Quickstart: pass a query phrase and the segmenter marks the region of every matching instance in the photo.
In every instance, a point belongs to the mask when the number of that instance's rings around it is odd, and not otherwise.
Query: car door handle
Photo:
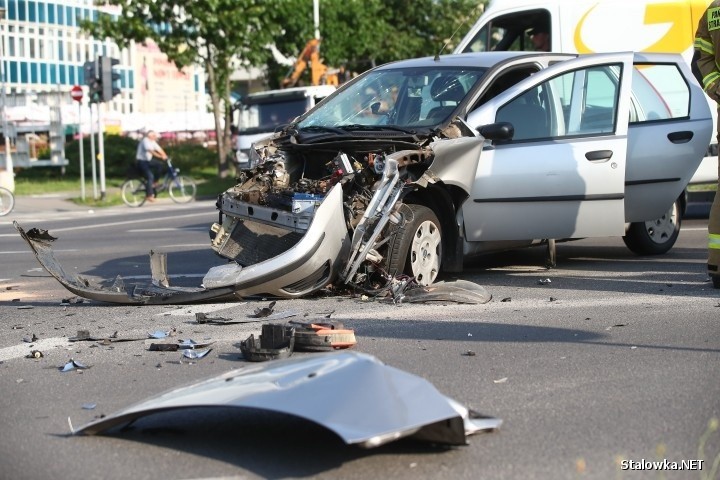
[[[607,161],[611,158],[613,154],[613,150],[599,150],[595,151],[590,151],[585,154],[586,159],[593,162],[603,162]]]
[[[681,144],[689,142],[693,138],[694,134],[692,131],[679,131],[677,132],[672,132],[667,135],[667,137],[672,143],[677,144]]]

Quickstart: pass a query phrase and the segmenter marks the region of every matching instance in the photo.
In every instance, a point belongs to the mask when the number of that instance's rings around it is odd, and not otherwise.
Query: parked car
[[[677,54],[604,53],[586,55],[514,52],[488,52],[460,54],[401,61],[377,67],[350,81],[281,130],[255,144],[248,154],[250,167],[239,174],[239,182],[218,197],[219,219],[210,229],[212,249],[231,261],[211,268],[198,289],[169,288],[163,258],[151,260],[155,285],[100,289],[58,267],[44,233],[19,229],[47,270],[74,293],[98,300],[125,303],[177,303],[262,294],[289,297],[303,296],[335,283],[373,292],[413,278],[423,286],[434,283],[442,271],[458,272],[469,257],[499,250],[587,237],[622,236],[630,249],[639,254],[661,254],[673,247],[679,232],[683,191],[701,161],[714,128],[708,103],[684,60]]]

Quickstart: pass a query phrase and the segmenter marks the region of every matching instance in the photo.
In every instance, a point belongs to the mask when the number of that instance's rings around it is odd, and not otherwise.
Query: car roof
[[[544,52],[497,51],[499,52],[477,52],[442,55],[438,57],[426,57],[397,61],[380,66],[376,70],[404,68],[437,68],[438,66],[445,67],[479,67],[490,68],[498,64],[508,60],[525,57],[530,58],[538,58],[547,55],[557,56],[557,53],[550,54]]]

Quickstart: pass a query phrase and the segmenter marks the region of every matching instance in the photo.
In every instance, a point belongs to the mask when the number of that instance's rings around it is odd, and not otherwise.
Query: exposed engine
[[[218,207],[221,212],[221,222],[211,227],[212,247],[220,255],[236,262],[242,266],[249,266],[277,256],[297,243],[310,226],[316,209],[322,203],[325,196],[335,185],[340,184],[343,192],[344,217],[349,234],[353,239],[350,255],[341,275],[344,282],[367,283],[367,270],[384,269],[383,261],[393,228],[401,222],[398,213],[403,195],[415,188],[412,182],[419,178],[432,161],[433,154],[430,148],[389,152],[381,150],[363,151],[346,148],[342,151],[329,151],[327,146],[311,149],[293,148],[277,149],[272,142],[256,148],[256,167],[239,173],[237,185],[224,192],[218,200]]]

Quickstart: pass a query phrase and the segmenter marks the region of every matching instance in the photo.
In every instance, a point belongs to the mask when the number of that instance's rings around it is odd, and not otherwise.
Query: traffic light
[[[98,59],[91,61],[85,61],[83,68],[85,84],[89,87],[89,103],[99,103],[102,99],[102,86]]]
[[[113,97],[121,93],[121,89],[114,83],[120,79],[120,74],[114,71],[113,67],[119,64],[119,60],[117,59],[104,56],[100,56],[101,70],[101,81],[100,79],[102,94],[102,101],[105,102],[111,101]]]

